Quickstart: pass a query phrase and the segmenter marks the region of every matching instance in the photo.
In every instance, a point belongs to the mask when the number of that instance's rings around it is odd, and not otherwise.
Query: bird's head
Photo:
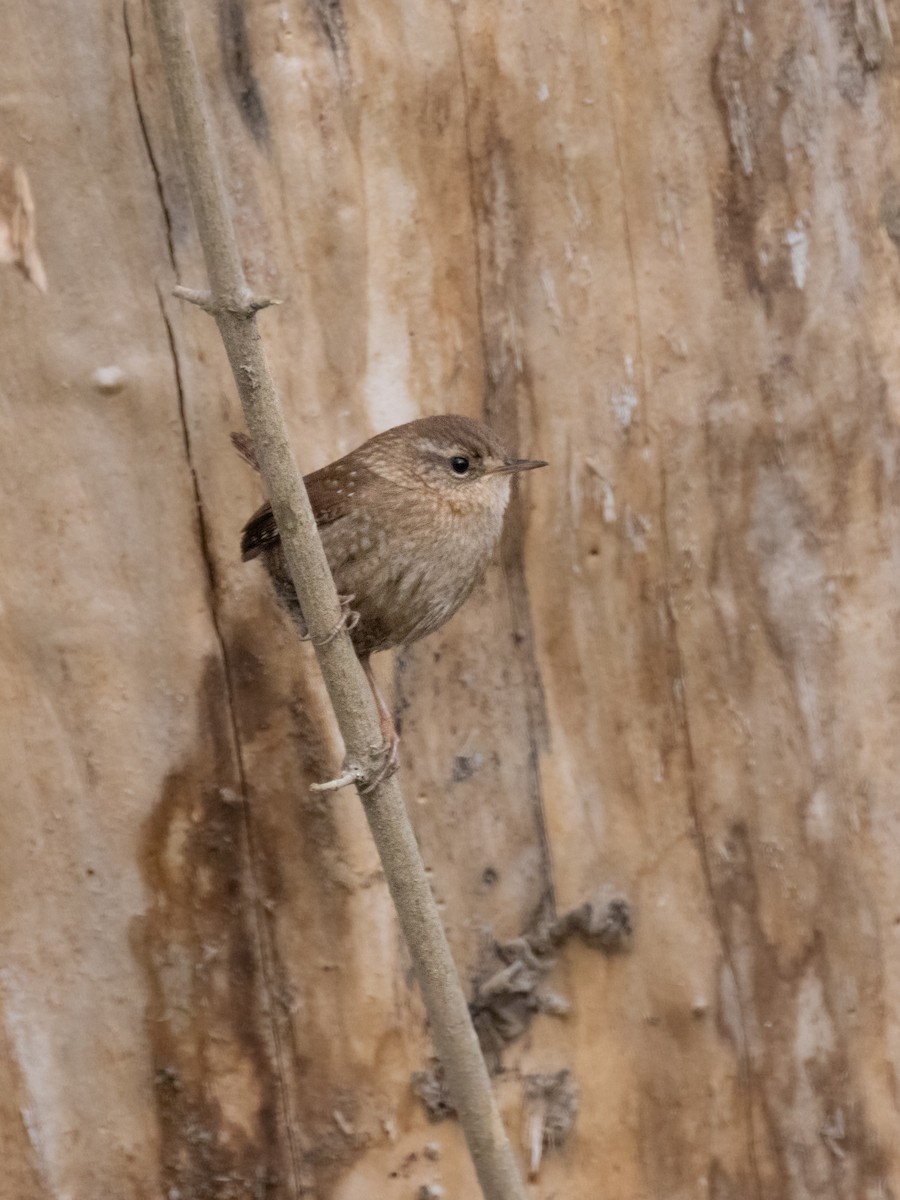
[[[396,427],[373,439],[369,444],[377,455],[377,472],[398,484],[419,489],[424,485],[435,501],[442,500],[460,515],[480,511],[502,513],[508,501],[510,481],[514,474],[547,465],[545,461],[514,458],[505,448],[495,433],[482,422],[458,415],[443,415],[424,418]]]

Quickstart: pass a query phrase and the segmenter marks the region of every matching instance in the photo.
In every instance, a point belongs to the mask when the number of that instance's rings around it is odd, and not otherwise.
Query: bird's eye
[[[464,475],[469,471],[470,465],[470,460],[464,456],[455,456],[450,459],[450,466],[454,473],[460,476]]]

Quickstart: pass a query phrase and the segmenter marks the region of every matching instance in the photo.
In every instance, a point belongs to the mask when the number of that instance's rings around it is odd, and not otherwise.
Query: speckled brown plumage
[[[461,416],[449,415],[419,419],[377,435],[344,457],[304,479],[338,592],[358,616],[350,631],[353,643],[374,686],[367,658],[373,653],[414,642],[442,626],[462,605],[484,573],[500,536],[513,473],[546,464],[511,458],[496,435],[484,424]],[[243,531],[241,546],[244,561],[262,556],[278,596],[303,629],[303,620],[270,505],[266,503],[251,517]],[[235,445],[246,460],[255,466],[252,447],[244,435],[234,435]],[[386,732],[391,718],[375,690]]]
[[[354,597],[350,605],[360,615],[351,635],[360,656],[413,642],[440,627],[456,612],[484,573],[500,534],[512,473],[537,464],[511,459],[496,436],[487,426],[464,417],[450,415],[420,419],[378,435],[347,455],[304,479],[339,594]],[[262,555],[279,597],[297,617],[300,610],[287,568],[271,506],[266,502],[244,527],[241,548],[245,561]],[[458,477],[449,463],[456,458],[468,458],[471,465],[467,474]]]

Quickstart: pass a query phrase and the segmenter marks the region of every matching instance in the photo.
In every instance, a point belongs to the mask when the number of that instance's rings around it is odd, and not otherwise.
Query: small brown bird
[[[395,764],[399,739],[389,710],[376,685],[369,659],[376,652],[410,644],[438,629],[459,609],[483,575],[500,536],[513,474],[547,465],[544,461],[516,459],[509,455],[496,435],[483,423],[455,414],[419,419],[378,434],[341,459],[305,477],[305,483],[339,595],[354,614],[347,628],[373,691],[391,764]],[[306,633],[271,507],[267,501],[244,526],[241,546],[244,562],[262,555],[278,596]],[[255,454],[247,436],[236,434],[231,437],[243,457],[256,468]]]

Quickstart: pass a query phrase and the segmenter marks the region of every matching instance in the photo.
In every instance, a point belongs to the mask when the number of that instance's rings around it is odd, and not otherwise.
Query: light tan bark
[[[481,592],[447,629],[380,670],[403,706],[404,784],[463,976],[475,975],[486,938],[521,933],[551,890],[561,912],[610,885],[630,896],[636,920],[632,950],[610,958],[568,942],[550,983],[573,1004],[566,1022],[541,1015],[504,1060],[525,1072],[572,1068],[582,1095],[574,1136],[544,1159],[534,1196],[587,1200],[881,1197],[900,1193],[895,1076],[900,1057],[896,787],[899,755],[897,393],[900,208],[894,6],[871,3],[752,5],[384,5],[365,6],[221,6],[218,29],[206,5],[192,9],[252,286],[286,301],[262,319],[303,463],[317,467],[379,429],[425,411],[485,412],[510,439],[553,463],[518,502],[501,559]],[[6,18],[0,156],[28,172],[46,296],[10,267],[0,270],[4,359],[0,412],[3,794],[0,863],[0,1112],[6,1176],[15,1197],[255,1195],[402,1198],[429,1180],[464,1198],[474,1187],[455,1125],[428,1126],[407,1085],[428,1044],[387,897],[353,793],[297,809],[294,800],[340,756],[308,653],[296,653],[256,570],[238,563],[236,534],[260,493],[227,444],[238,413],[224,357],[206,318],[167,299],[173,281],[203,282],[149,28],[139,7],[129,6],[132,59],[119,8],[12,4]],[[507,1074],[497,1092],[515,1128],[523,1086]]]

